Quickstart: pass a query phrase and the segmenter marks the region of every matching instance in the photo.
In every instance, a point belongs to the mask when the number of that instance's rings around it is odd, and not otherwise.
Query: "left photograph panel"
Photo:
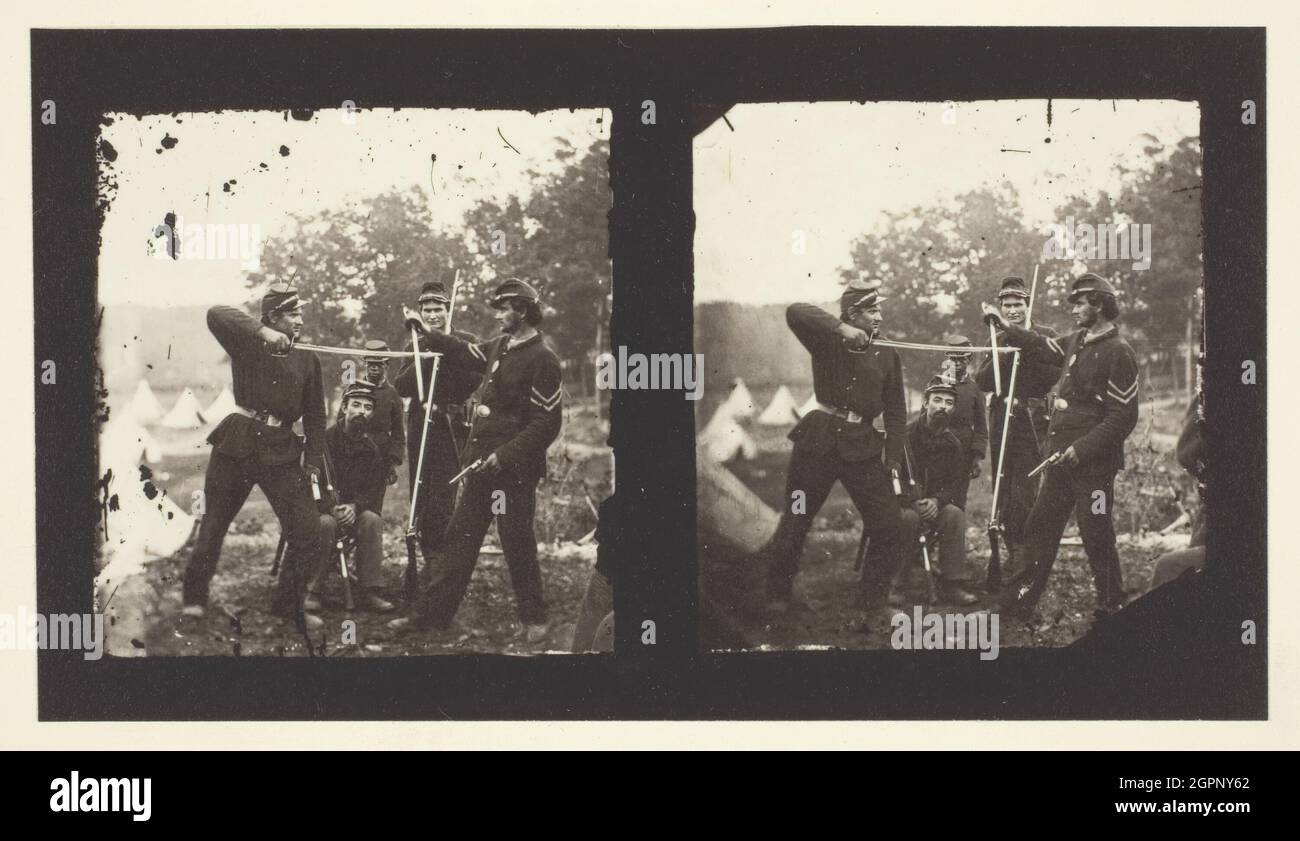
[[[100,206],[98,366],[102,377],[99,446],[100,546],[94,590],[97,610],[105,614],[105,652],[117,656],[388,656],[487,653],[532,654],[613,650],[613,593],[597,564],[598,505],[614,491],[607,393],[596,390],[595,364],[609,345],[609,113],[600,109],[540,111],[351,108],[335,110],[102,115],[97,155]]]

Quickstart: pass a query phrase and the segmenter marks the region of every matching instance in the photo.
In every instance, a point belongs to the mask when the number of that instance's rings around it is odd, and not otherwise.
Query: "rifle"
[[[417,526],[417,517],[419,494],[423,481],[423,467],[426,455],[427,441],[434,402],[434,392],[442,356],[436,353],[433,357],[432,367],[426,392],[425,412],[415,476],[411,497],[408,524],[405,536],[408,560],[404,578],[405,595],[408,602],[413,602],[418,594],[419,582],[418,578],[419,532]],[[448,309],[446,331],[450,336],[460,272],[457,270],[454,277]],[[422,363],[418,354],[419,349],[418,338],[413,328],[413,338],[415,342],[417,377],[422,376],[419,372]]]
[[[343,580],[346,610],[351,611],[355,608],[350,582],[349,571],[347,566],[344,540],[340,529],[336,528],[335,548]],[[322,457],[326,478],[326,489],[337,500],[335,489],[332,479],[332,472],[329,465],[328,451],[324,451]]]
[[[937,603],[937,589],[930,561],[926,531],[923,523],[919,530],[918,541],[921,548],[926,578],[927,594],[929,603]],[[910,489],[914,498],[919,498],[915,476],[914,466],[911,460],[906,437],[903,442],[904,456],[908,471],[908,480]]]
[[[1001,485],[1005,474],[1005,456],[1015,401],[1015,389],[1022,354],[1018,351],[1013,354],[1012,366],[1005,401],[1004,421],[999,449],[998,470],[994,480],[993,498],[987,532],[990,545],[990,557],[986,579],[986,591],[997,592],[1002,588],[1000,541],[1004,528],[999,518],[999,509]],[[1032,316],[1030,310],[1036,289],[1039,268],[1036,264],[1031,287],[1030,303],[1026,313],[1026,326],[1030,325]],[[1000,359],[995,356],[993,361],[995,376],[1000,369]],[[996,332],[990,324],[991,336]]]

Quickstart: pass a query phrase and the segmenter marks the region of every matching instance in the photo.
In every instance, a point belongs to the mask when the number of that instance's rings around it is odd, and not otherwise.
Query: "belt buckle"
[[[1058,410],[1064,410],[1069,408],[1069,402],[1062,398],[1057,398],[1055,402],[1054,408]]]
[[[273,428],[277,428],[283,425],[281,420],[277,417],[267,412],[265,420],[266,425]]]
[[[861,423],[863,419],[861,415],[851,410],[846,410],[846,420],[851,423]]]

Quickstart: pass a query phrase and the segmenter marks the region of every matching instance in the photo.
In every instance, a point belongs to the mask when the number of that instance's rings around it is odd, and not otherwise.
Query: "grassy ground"
[[[578,543],[597,523],[590,506],[609,494],[608,457],[603,455],[604,431],[591,406],[579,405],[569,411],[563,441],[571,446],[552,450],[549,477],[539,486],[537,530],[544,589],[550,612],[550,633],[544,641],[531,645],[517,636],[519,628],[507,569],[491,531],[457,620],[460,631],[447,638],[420,632],[398,635],[384,627],[396,615],[344,611],[342,577],[330,573],[323,586],[325,627],[313,633],[312,645],[327,656],[377,656],[477,652],[526,653],[567,650],[595,555],[594,542]],[[275,582],[269,572],[281,529],[262,491],[255,489],[228,533],[212,588],[212,609],[202,621],[180,616],[180,575],[191,551],[188,546],[174,557],[150,565],[148,574],[164,597],[157,620],[144,644],[151,655],[304,655],[307,643],[289,624],[267,613]],[[384,570],[386,598],[400,604],[406,557],[404,536],[408,501],[406,467],[401,467],[397,486],[389,487],[385,501]],[[192,491],[202,488],[207,452],[195,456],[167,458],[154,469],[158,485],[187,510]],[[355,620],[355,645],[343,645],[344,621]],[[238,624],[225,611],[238,617]]]

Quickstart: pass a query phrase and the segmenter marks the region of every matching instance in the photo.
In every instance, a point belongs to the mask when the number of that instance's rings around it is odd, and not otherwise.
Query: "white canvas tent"
[[[751,437],[728,412],[728,407],[726,403],[718,407],[710,421],[699,435],[698,445],[711,460],[722,463],[738,457],[747,460],[753,459],[758,453],[757,444]]]
[[[146,380],[142,378],[139,381],[128,410],[129,414],[138,422],[144,424],[154,424],[163,416],[163,409]]]
[[[106,473],[111,468],[112,478],[108,488],[111,502],[102,522],[98,523],[101,546],[94,591],[96,610],[107,614],[110,620],[105,623],[104,651],[114,656],[143,656],[146,652],[138,642],[145,639],[152,624],[157,596],[147,578],[140,574],[153,560],[174,556],[187,544],[197,525],[195,518],[154,484],[153,477],[141,470],[138,458],[128,454],[134,449],[132,423],[128,418],[117,429],[107,428],[101,436],[100,471]]]
[[[767,426],[785,426],[795,423],[801,416],[797,405],[790,391],[785,385],[781,385],[768,405],[757,419],[757,423]]]
[[[206,422],[213,424],[220,423],[226,416],[235,411],[237,405],[229,388],[225,386],[216,399],[202,412],[203,418]]]
[[[205,425],[201,407],[192,389],[186,388],[174,406],[161,421],[161,426],[172,429],[192,429]]]
[[[126,414],[110,421],[101,431],[99,458],[102,467],[134,466],[143,462],[156,463],[161,460],[163,453],[158,443],[148,431],[130,415]]]
[[[742,379],[737,378],[728,397],[723,404],[731,418],[739,420],[746,420],[753,417],[756,412],[753,397]]]

